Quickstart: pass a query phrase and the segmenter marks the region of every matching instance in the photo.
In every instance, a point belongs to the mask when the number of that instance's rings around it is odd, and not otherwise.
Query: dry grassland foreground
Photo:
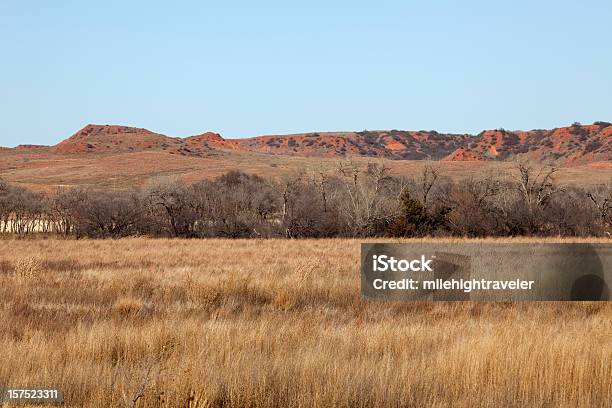
[[[135,238],[115,241],[31,240],[0,239],[0,387],[56,387],[64,391],[65,406],[78,407],[606,407],[612,406],[612,302],[517,303],[363,302],[359,293],[359,240],[171,240]]]

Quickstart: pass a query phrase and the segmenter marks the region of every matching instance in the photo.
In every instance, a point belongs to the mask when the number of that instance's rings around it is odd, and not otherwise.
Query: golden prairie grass
[[[118,241],[0,240],[0,351],[0,386],[23,387],[58,387],[64,391],[67,406],[82,407],[410,407],[414,406],[453,407],[605,407],[612,401],[612,305],[608,303],[443,303],[411,302],[401,303],[363,302],[359,295],[359,240],[174,240],[128,239]]]

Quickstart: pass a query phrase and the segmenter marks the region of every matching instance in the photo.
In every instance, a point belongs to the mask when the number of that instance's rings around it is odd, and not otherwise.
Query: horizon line
[[[260,134],[253,136],[225,136],[221,133],[213,130],[209,130],[199,133],[183,136],[175,136],[164,133],[159,133],[148,128],[134,125],[88,123],[80,128],[75,132],[58,141],[54,144],[20,143],[13,146],[6,146],[0,145],[0,148],[13,149],[22,146],[29,146],[52,147],[70,138],[80,131],[89,126],[98,126],[109,127],[114,126],[145,130],[152,133],[172,138],[184,139],[208,133],[213,133],[217,134],[223,138],[232,140],[249,139],[261,137],[283,137],[310,134],[349,133],[397,131],[404,132],[434,132],[444,135],[458,135],[477,136],[482,133],[488,131],[527,132],[542,130],[551,130],[568,127],[577,124],[581,126],[592,126],[601,123],[612,123],[610,122],[597,120],[589,124],[582,123],[577,121],[567,125],[558,126],[550,128],[533,128],[528,130],[522,129],[507,129],[502,127],[483,129],[479,133],[439,131],[435,129],[418,129],[420,130],[408,129],[388,128],[382,129],[344,130],[306,131],[300,131],[285,133],[270,133]]]

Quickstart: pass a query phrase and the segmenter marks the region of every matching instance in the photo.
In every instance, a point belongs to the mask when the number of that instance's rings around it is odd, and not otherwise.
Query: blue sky
[[[212,130],[229,137],[312,131],[380,129],[435,129],[446,132],[476,133],[487,128],[525,129],[544,128],[612,119],[612,3],[608,1],[371,1],[244,2],[230,1],[143,2],[13,1],[2,0],[0,7],[0,145],[11,146],[21,143],[55,144],[88,123],[140,126],[172,136],[185,136]]]

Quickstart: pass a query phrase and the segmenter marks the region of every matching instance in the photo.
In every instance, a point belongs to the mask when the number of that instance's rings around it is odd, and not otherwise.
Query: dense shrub
[[[564,187],[555,182],[556,169],[519,163],[510,175],[484,175],[459,183],[443,178],[434,166],[428,165],[413,178],[391,176],[386,166],[373,164],[363,167],[349,162],[340,164],[335,173],[301,174],[274,180],[234,171],[212,180],[189,184],[173,179],[158,179],[135,191],[98,191],[82,189],[60,190],[48,195],[38,194],[0,181],[0,232],[24,235],[40,232],[62,234],[75,237],[114,238],[137,235],[179,237],[216,237],[239,238],[272,237],[303,238],[449,235],[478,237],[489,236],[604,236],[612,233],[612,185],[601,185],[589,189]]]
[[[451,208],[443,207],[436,208],[436,211],[430,214],[422,203],[411,196],[409,190],[405,190],[400,197],[400,213],[393,221],[387,231],[390,236],[399,237],[407,237],[429,235],[433,234],[447,226],[447,216]]]

